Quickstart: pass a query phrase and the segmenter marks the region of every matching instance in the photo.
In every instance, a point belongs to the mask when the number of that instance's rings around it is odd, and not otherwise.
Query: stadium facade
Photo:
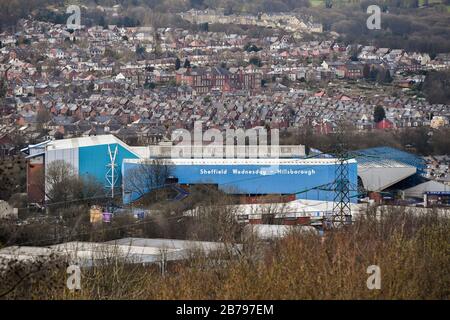
[[[68,162],[78,176],[91,176],[100,182],[109,193],[117,196],[121,190],[124,203],[130,203],[141,196],[129,186],[133,178],[132,173],[142,166],[152,165],[151,159],[162,158],[167,160],[171,170],[171,181],[181,187],[202,184],[215,185],[218,189],[230,194],[245,195],[288,195],[293,199],[302,199],[332,201],[335,195],[330,186],[335,179],[336,159],[326,157],[316,158],[304,158],[299,150],[282,153],[279,159],[265,158],[222,159],[212,158],[171,158],[170,145],[138,147],[130,146],[112,135],[103,135],[57,140],[51,140],[35,145],[31,145],[22,150],[28,159],[27,176],[27,188],[29,201],[38,203],[46,201],[42,177],[50,164],[58,159]],[[356,188],[358,184],[368,191],[379,192],[393,186],[406,179],[419,173],[423,165],[416,156],[390,148],[374,148],[359,151],[359,155],[354,159],[348,160],[349,180],[352,187],[351,198],[353,203],[357,201]]]
[[[328,201],[334,200],[335,194],[331,189],[331,185],[335,179],[336,159],[171,159],[166,165],[170,167],[169,171],[179,185],[192,185],[205,184],[217,186],[217,188],[229,194],[244,195],[289,195],[299,199],[323,200]],[[148,172],[141,166],[153,166],[162,164],[153,164],[141,159],[125,159],[122,166],[124,202],[129,203],[139,198],[145,186],[136,186],[133,177],[139,176],[141,172]],[[353,185],[357,186],[357,165],[355,160],[348,160],[349,180]],[[356,202],[356,190],[352,190],[352,201]]]
[[[46,170],[51,163],[58,160],[63,161],[69,165],[76,175],[93,177],[103,185],[107,191],[113,193],[122,184],[121,165],[124,159],[140,158],[140,155],[130,147],[119,139],[112,135],[97,136],[47,141],[39,144],[29,146],[21,151],[27,154],[28,163],[27,168],[27,190],[29,201],[39,203],[45,200],[45,191],[47,187],[42,185]]]
[[[177,185],[186,186],[202,184],[216,185],[218,189],[231,194],[246,195],[289,195],[299,199],[324,200],[333,200],[335,192],[316,188],[334,182],[336,163],[335,159],[300,159],[296,156],[291,158],[265,159],[167,159],[171,168],[171,177],[176,181]],[[36,145],[31,145],[21,151],[27,154],[28,161],[27,180],[27,189],[30,200],[36,202],[45,202],[44,187],[38,185],[43,183],[38,177],[42,177],[45,173],[46,168],[54,161],[61,160],[69,164],[77,176],[91,176],[101,183],[109,193],[116,195],[122,190],[124,203],[128,203],[139,198],[138,194],[130,189],[131,172],[138,167],[147,164],[149,159],[157,157],[149,148],[129,146],[112,135],[96,136],[47,141]],[[349,160],[349,179],[353,185],[357,185],[357,165],[355,160]]]

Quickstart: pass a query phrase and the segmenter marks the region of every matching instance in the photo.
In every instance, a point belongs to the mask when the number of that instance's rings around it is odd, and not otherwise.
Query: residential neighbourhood
[[[299,308],[288,311],[289,300],[449,299],[450,145],[450,51],[449,0],[418,1],[388,0],[379,2],[314,0],[68,0],[0,0],[0,300],[33,299],[105,300],[109,299],[182,300],[184,304],[151,305],[168,315],[212,317],[220,311],[200,306],[207,300],[221,300],[221,316],[267,315],[285,319]],[[264,300],[249,314],[245,301]]]
[[[343,116],[362,131],[382,128],[373,122],[373,107],[383,105],[387,114],[383,129],[426,126],[436,128],[449,126],[450,106],[440,104],[430,104],[413,89],[424,82],[423,71],[450,68],[450,55],[438,54],[432,60],[429,55],[394,49],[365,46],[345,46],[333,40],[319,41],[304,41],[285,36],[255,39],[242,36],[208,32],[193,34],[181,29],[121,28],[116,26],[83,28],[69,33],[64,26],[35,21],[22,20],[20,30],[15,34],[1,33],[0,69],[8,85],[2,108],[0,133],[12,135],[19,132],[27,139],[85,136],[107,133],[153,141],[168,137],[174,128],[192,128],[194,121],[201,120],[208,129],[216,126],[248,128],[264,125],[283,130],[292,130],[309,124],[319,131],[332,130],[336,119]],[[147,50],[150,46],[158,46],[162,53],[160,58],[151,58],[155,54],[136,55],[140,48]],[[358,61],[351,61],[350,57],[356,49]],[[374,77],[375,85],[367,85],[365,80]],[[259,50],[248,52],[249,44],[253,45]],[[382,83],[386,73],[391,82]]]

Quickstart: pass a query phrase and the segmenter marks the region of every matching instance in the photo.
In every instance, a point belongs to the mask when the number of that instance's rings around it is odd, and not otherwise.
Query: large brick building
[[[214,89],[224,92],[229,92],[237,90],[247,90],[252,92],[259,91],[261,87],[261,73],[252,68],[231,68],[230,70],[219,67],[213,67],[209,68],[184,68],[177,71],[176,78],[176,83],[180,85],[189,85],[198,94],[207,93]]]
[[[361,62],[357,62],[351,61],[353,62],[348,62],[345,66],[345,78],[352,79],[359,79],[363,77],[363,70],[364,66]]]

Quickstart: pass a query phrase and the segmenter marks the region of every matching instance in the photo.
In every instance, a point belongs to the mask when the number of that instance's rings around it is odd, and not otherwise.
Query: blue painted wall
[[[79,176],[91,176],[97,179],[102,185],[107,186],[106,175],[108,169],[107,165],[110,163],[110,159],[108,151],[108,146],[107,144],[101,145],[82,147],[79,148]],[[110,144],[110,146],[112,153],[117,145],[118,147],[118,153],[116,159],[116,165],[117,163],[116,172],[119,176],[116,186],[121,187],[122,177],[121,171],[122,169],[122,163],[124,159],[135,159],[138,157],[120,145],[118,144]]]
[[[331,164],[329,165],[287,165],[279,166],[279,170],[287,170],[272,174],[263,174],[272,167],[253,165],[181,165],[173,166],[173,176],[177,177],[180,184],[200,184],[204,183],[217,184],[220,189],[228,193],[235,194],[291,194],[311,188],[333,182],[335,178],[335,165]],[[128,203],[137,199],[139,196],[127,182],[127,174],[140,165],[126,162],[123,164],[124,192],[124,203]],[[319,190],[312,190],[307,192],[297,194],[296,197],[300,199],[326,200],[330,201],[334,200],[334,192]],[[355,186],[357,185],[357,164],[352,162],[349,166],[349,178],[351,183]],[[357,202],[356,191],[351,193],[353,202]]]

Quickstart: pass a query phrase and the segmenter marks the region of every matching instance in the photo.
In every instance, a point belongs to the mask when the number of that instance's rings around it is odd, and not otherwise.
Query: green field
[[[440,0],[429,0],[428,2],[429,4],[438,3],[442,3],[442,1]],[[425,3],[425,0],[419,0],[419,4],[422,5]]]
[[[320,6],[324,6],[324,0],[310,0],[311,6],[316,7]]]

